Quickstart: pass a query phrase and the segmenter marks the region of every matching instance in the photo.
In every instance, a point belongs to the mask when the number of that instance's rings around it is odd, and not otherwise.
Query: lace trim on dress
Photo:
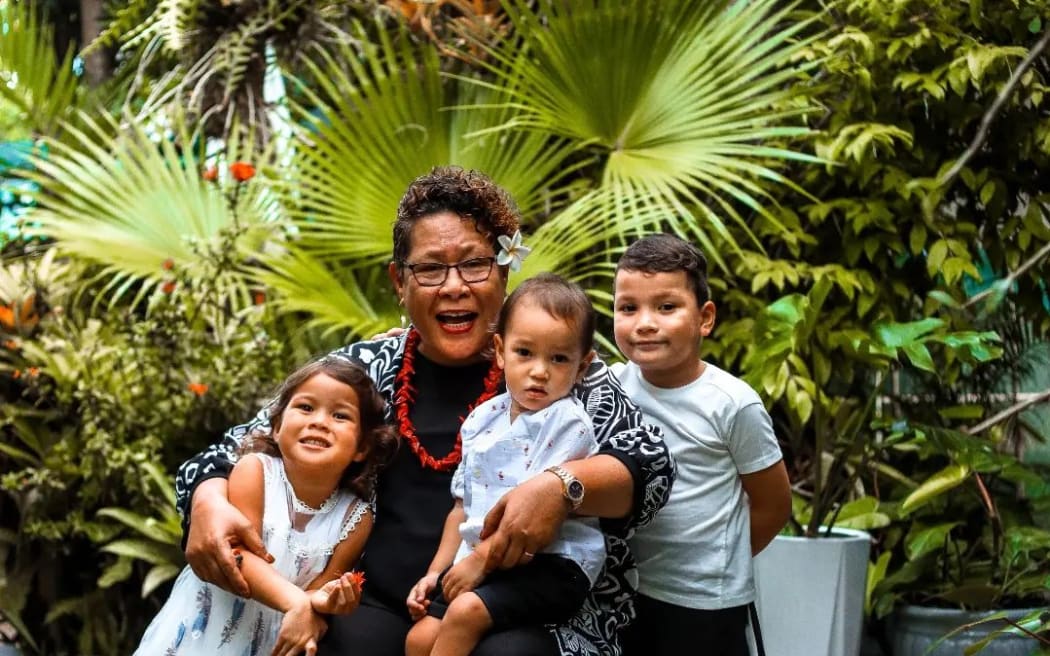
[[[356,528],[370,508],[369,504],[359,499],[356,499],[346,519],[340,532],[338,542],[342,542]],[[334,546],[329,550],[329,554],[334,550]]]
[[[294,488],[288,479],[284,467],[279,467],[280,474],[287,486],[292,503],[293,508],[296,513],[307,515],[322,515],[332,511],[338,503],[340,492],[340,488],[336,487],[328,498],[317,508],[310,506],[298,498],[295,493]]]

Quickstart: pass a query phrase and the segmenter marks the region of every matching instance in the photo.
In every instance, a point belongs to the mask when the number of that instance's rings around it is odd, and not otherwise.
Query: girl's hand
[[[304,653],[308,656],[316,656],[317,650],[317,642],[327,629],[327,625],[321,616],[314,612],[311,606],[309,598],[304,596],[302,603],[298,603],[285,613],[272,654],[272,656],[298,656]]]
[[[338,578],[328,582],[320,588],[310,593],[311,606],[316,613],[323,614],[350,614],[356,610],[360,602],[361,589],[355,582],[351,572],[347,572]]]
[[[472,553],[451,568],[443,577],[443,593],[446,600],[450,603],[460,594],[474,590],[485,579],[485,559],[476,553]]]
[[[407,600],[407,608],[412,620],[417,621],[426,615],[426,610],[430,603],[428,598],[433,590],[436,586],[439,575],[438,573],[428,573],[416,583],[410,591]]]

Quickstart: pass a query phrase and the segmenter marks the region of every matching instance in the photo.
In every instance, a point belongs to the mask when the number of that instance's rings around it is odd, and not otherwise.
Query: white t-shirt
[[[463,540],[455,558],[456,562],[469,555],[479,542],[485,516],[502,496],[519,484],[541,473],[548,467],[593,455],[598,449],[590,418],[580,401],[574,397],[565,397],[538,411],[520,413],[514,422],[510,422],[510,395],[505,393],[483,404],[470,413],[461,428],[463,457],[453,476],[451,488],[453,496],[463,500],[466,519],[458,529]],[[562,526],[556,539],[541,551],[566,557],[579,564],[593,586],[606,560],[604,537],[596,518],[569,518]]]
[[[678,472],[667,504],[650,524],[638,529],[629,542],[639,566],[639,591],[648,597],[683,607],[710,610],[741,606],[755,599],[750,544],[749,511],[740,476],[765,469],[783,459],[769,417],[757,393],[742,380],[708,363],[700,377],[685,386],[672,389],[657,388],[644,380],[637,364],[613,364],[613,369],[629,397],[638,405],[647,420],[661,428],[668,447],[677,460]]]

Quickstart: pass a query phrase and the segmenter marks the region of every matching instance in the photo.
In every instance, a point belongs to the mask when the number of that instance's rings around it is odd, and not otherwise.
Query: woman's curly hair
[[[410,240],[411,230],[416,221],[424,217],[443,212],[451,212],[464,218],[473,220],[477,230],[492,243],[494,250],[498,250],[497,238],[502,235],[512,235],[520,228],[520,212],[508,193],[484,173],[455,166],[436,167],[426,174],[417,178],[411,183],[400,201],[393,229],[394,250],[392,259],[400,265],[405,262],[411,247]]]
[[[298,388],[316,375],[324,374],[351,387],[358,398],[359,423],[360,433],[357,447],[367,454],[365,460],[350,463],[340,480],[340,487],[351,491],[363,499],[369,499],[373,493],[379,471],[391,462],[398,448],[399,438],[394,428],[384,423],[385,402],[366,372],[347,358],[334,355],[327,355],[306,364],[291,374],[281,385],[269,409],[270,432],[258,432],[250,434],[239,450],[239,454],[259,452],[281,458],[279,447],[275,439],[275,433],[279,428],[284,413]]]

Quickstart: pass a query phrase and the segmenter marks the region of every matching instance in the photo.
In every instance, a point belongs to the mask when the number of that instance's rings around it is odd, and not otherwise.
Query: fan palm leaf
[[[518,36],[488,50],[493,62],[489,68],[504,85],[521,111],[508,125],[560,136],[597,153],[603,166],[601,183],[615,194],[593,196],[594,203],[632,196],[682,220],[676,227],[694,234],[717,261],[719,257],[710,236],[717,234],[727,244],[736,245],[722,217],[727,217],[751,233],[740,206],[776,222],[762,204],[770,199],[762,186],[770,181],[790,185],[772,166],[775,160],[818,161],[814,157],[767,144],[807,134],[807,129],[793,126],[802,109],[782,109],[796,92],[790,84],[816,63],[796,64],[813,36],[803,36],[811,23],[786,20],[793,6],[779,8],[776,0],[729,3],[706,0],[670,0],[654,3],[644,0],[577,2],[509,0],[506,6]],[[606,205],[597,210],[614,213],[618,207]]]
[[[83,116],[86,130],[71,129],[75,144],[52,143],[49,157],[34,160],[40,189],[37,209],[33,214],[33,234],[53,239],[61,251],[98,265],[110,305],[134,290],[139,298],[171,279],[173,269],[186,274],[191,283],[200,275],[215,275],[217,287],[226,291],[236,307],[245,307],[252,302],[242,273],[234,267],[217,271],[205,264],[216,257],[215,249],[222,247],[223,231],[236,231],[235,248],[256,253],[273,234],[276,200],[255,183],[228,192],[201,177],[202,166],[190,149],[180,150],[170,138],[153,139],[144,127],[133,125],[120,132],[112,119],[97,121]],[[181,143],[193,143],[193,138],[177,126]]]
[[[339,331],[362,339],[384,331],[398,321],[398,308],[393,299],[392,287],[384,275],[384,268],[373,266],[373,277],[362,282],[347,269],[334,268],[300,249],[292,247],[278,257],[267,258],[267,267],[252,271],[251,276],[258,286],[278,291],[274,304],[284,314],[301,313],[310,318],[300,327],[304,330],[319,329],[323,337]]]
[[[5,2],[0,5],[0,27],[4,31],[0,37],[0,95],[20,109],[26,122],[37,134],[55,136],[60,130],[61,122],[75,109],[79,83],[72,66],[74,52],[71,48],[61,60],[55,53],[53,29],[40,16],[33,3]]]
[[[570,151],[566,142],[537,133],[509,132],[473,138],[467,136],[510,120],[508,108],[492,106],[474,110],[449,110],[452,106],[465,103],[495,105],[478,101],[495,94],[442,78],[438,54],[433,46],[413,43],[404,32],[392,36],[380,30],[379,42],[369,47],[362,56],[345,47],[335,54],[319,50],[308,65],[321,88],[305,93],[317,110],[299,112],[313,130],[304,137],[311,144],[299,150],[289,191],[302,208],[295,216],[302,232],[303,249],[322,259],[351,260],[357,265],[387,260],[392,250],[391,226],[399,200],[410,181],[437,165],[455,164],[484,171],[509,191],[526,217],[538,217],[550,200],[553,186],[572,170],[564,163]]]

